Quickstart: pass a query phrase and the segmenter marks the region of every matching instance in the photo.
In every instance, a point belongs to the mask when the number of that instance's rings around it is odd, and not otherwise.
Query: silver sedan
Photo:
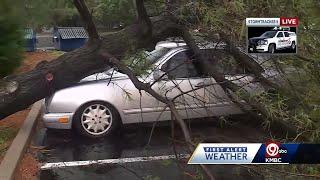
[[[103,137],[111,134],[123,124],[170,120],[171,116],[170,110],[163,104],[144,91],[139,92],[135,87],[128,77],[115,69],[111,69],[105,72],[92,75],[83,79],[75,86],[57,91],[52,96],[45,99],[45,105],[43,119],[44,123],[48,128],[61,129],[69,129],[74,128],[83,135],[91,137]],[[156,46],[155,50],[149,53],[147,59],[154,68],[138,78],[142,81],[152,84],[152,88],[161,95],[175,99],[176,107],[183,118],[200,118],[212,116],[221,116],[244,113],[236,104],[232,103],[220,86],[215,80],[197,71],[196,65],[191,52],[183,44],[169,43],[161,43]],[[260,92],[261,88],[258,84],[251,82],[253,78],[247,74],[245,69],[238,65],[232,64],[232,59],[227,58],[217,64],[221,70],[227,74],[226,78],[242,86],[252,93]]]

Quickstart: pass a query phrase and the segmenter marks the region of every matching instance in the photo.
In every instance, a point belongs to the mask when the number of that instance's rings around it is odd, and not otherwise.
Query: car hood
[[[251,43],[255,43],[259,41],[260,40],[268,39],[265,37],[251,37],[253,38],[249,38],[249,42]]]

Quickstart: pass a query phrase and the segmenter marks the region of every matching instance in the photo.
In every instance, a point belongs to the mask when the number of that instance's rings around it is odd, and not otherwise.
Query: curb
[[[15,175],[15,171],[22,157],[29,142],[30,138],[37,123],[37,119],[40,114],[42,105],[42,100],[40,100],[33,104],[31,109],[26,118],[17,135],[14,139],[11,145],[7,151],[2,162],[0,166],[0,180],[10,180],[14,179]]]

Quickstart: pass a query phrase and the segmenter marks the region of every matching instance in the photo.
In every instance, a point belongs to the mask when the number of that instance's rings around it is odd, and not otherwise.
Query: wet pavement
[[[155,156],[178,154],[186,154],[188,152],[182,138],[175,138],[175,142],[172,139],[171,129],[169,125],[156,126],[149,144],[150,133],[152,128],[152,124],[144,125],[135,124],[125,128],[116,135],[108,138],[98,139],[92,139],[83,137],[78,135],[72,131],[66,131],[48,130],[42,127],[39,128],[33,141],[34,145],[46,147],[39,152],[37,158],[43,163],[84,161],[138,157]],[[89,179],[96,180],[113,179],[117,180],[138,179],[156,180],[167,179],[207,179],[198,166],[192,165],[187,165],[187,159],[180,159],[180,161],[172,158],[167,160],[161,160],[142,162],[135,162],[116,164],[97,164],[86,166],[64,167],[41,170],[39,174],[41,180],[58,179]],[[192,134],[194,139],[206,142],[264,142],[265,136],[259,127],[245,125],[241,120],[225,124],[214,119],[210,121],[202,122],[194,120],[191,126]],[[224,166],[212,165],[210,167],[217,179],[256,179],[260,176],[253,175],[246,169],[239,166],[228,165]],[[175,137],[184,137],[176,124],[175,133]]]

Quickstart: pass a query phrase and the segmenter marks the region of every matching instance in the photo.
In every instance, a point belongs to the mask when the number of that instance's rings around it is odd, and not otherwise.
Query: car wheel
[[[274,44],[270,44],[268,47],[268,52],[270,53],[274,53],[275,51],[275,45]]]
[[[120,123],[121,123],[120,117],[116,109],[111,105],[105,102],[98,101],[94,101],[86,104],[80,107],[78,111],[76,112],[74,121],[74,125],[78,132],[83,135],[89,137],[94,138],[105,137],[111,135],[116,129],[120,127]]]
[[[294,40],[291,45],[291,49],[294,50],[295,50],[296,46]]]

